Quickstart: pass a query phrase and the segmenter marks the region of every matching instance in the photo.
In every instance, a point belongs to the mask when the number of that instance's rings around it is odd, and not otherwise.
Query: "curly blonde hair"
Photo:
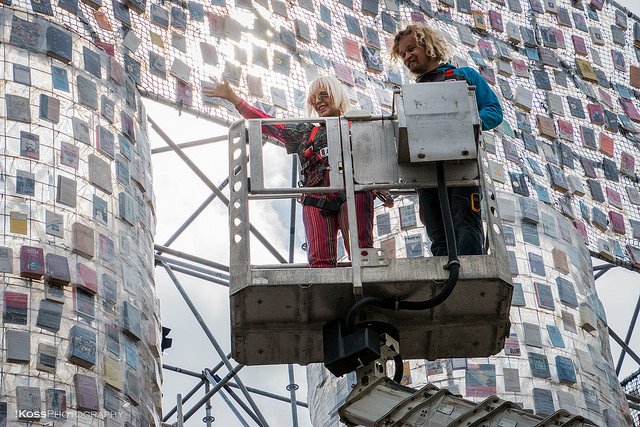
[[[435,58],[440,62],[445,62],[449,60],[451,56],[451,47],[440,31],[427,26],[413,24],[411,24],[397,33],[394,38],[394,42],[391,54],[392,59],[396,60],[400,59],[399,44],[401,39],[405,36],[413,34],[415,35],[418,45],[425,49],[427,56]]]

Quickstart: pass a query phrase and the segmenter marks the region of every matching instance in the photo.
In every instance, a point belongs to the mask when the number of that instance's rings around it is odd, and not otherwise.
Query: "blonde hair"
[[[395,34],[394,43],[391,52],[391,56],[393,60],[400,59],[399,44],[402,37],[413,34],[415,35],[418,45],[424,48],[428,57],[435,58],[440,62],[445,62],[451,58],[451,47],[440,31],[427,26],[412,24]]]
[[[334,104],[339,110],[342,115],[350,108],[350,100],[348,94],[340,82],[335,77],[329,76],[321,76],[312,81],[308,88],[307,107],[307,113],[309,117],[318,116],[311,102],[311,94],[319,89],[324,90],[332,97]]]

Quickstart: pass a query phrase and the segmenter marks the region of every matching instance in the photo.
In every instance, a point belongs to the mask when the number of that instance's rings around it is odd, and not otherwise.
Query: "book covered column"
[[[153,281],[153,237],[155,222],[151,181],[150,151],[146,133],[146,118],[137,90],[120,63],[88,39],[42,17],[5,7],[0,12],[0,74],[2,81],[0,108],[0,205],[0,271],[2,303],[1,320],[0,425],[22,424],[91,426],[114,425],[155,425],[159,423],[161,370],[158,337],[160,333],[159,308]]]

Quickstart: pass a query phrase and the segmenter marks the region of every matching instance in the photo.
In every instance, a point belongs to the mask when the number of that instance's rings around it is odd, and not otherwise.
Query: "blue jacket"
[[[442,74],[448,69],[453,69],[456,75],[467,81],[467,84],[476,86],[476,98],[479,115],[482,125],[482,130],[489,130],[494,128],[503,122],[503,110],[496,95],[481,75],[477,71],[472,68],[468,67],[457,68],[450,64],[441,64],[434,70],[423,74],[416,79],[417,82],[442,81],[441,79],[436,80],[436,77]]]

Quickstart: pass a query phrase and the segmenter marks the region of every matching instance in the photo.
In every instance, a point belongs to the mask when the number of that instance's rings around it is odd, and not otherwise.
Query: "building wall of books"
[[[514,292],[510,316],[512,326],[503,351],[493,357],[405,361],[402,383],[416,389],[430,383],[477,403],[494,394],[517,403],[539,415],[549,415],[562,408],[576,414],[580,414],[603,426],[631,426],[631,416],[623,390],[616,376],[610,349],[606,317],[596,292],[589,253],[583,236],[571,226],[571,221],[546,204],[511,193],[500,193],[498,201],[514,284]],[[388,253],[402,258],[429,255],[429,242],[419,221],[414,197],[404,197],[393,209],[377,208],[376,225],[377,243]],[[336,408],[344,402],[356,377],[352,374],[337,380],[319,364],[308,367],[310,412],[315,426],[339,426]]]
[[[159,309],[153,281],[153,235],[155,227],[151,181],[150,147],[147,140],[145,115],[138,92],[122,66],[89,40],[46,18],[5,6],[0,11],[0,128],[0,272],[1,286],[0,425],[17,425],[142,426],[159,423],[161,370],[159,344]],[[34,10],[45,3],[33,2]]]

